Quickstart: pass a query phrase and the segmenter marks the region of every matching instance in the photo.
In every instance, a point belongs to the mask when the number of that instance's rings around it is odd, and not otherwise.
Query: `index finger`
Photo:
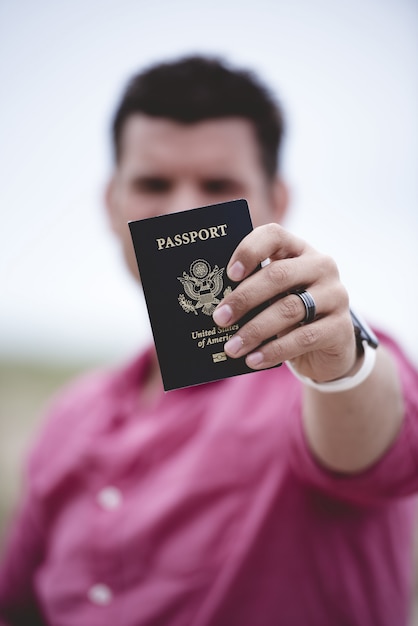
[[[301,239],[293,235],[276,223],[269,224],[257,227],[242,240],[233,253],[227,267],[227,273],[229,278],[235,282],[239,282],[248,276],[263,262],[270,258],[279,259],[293,258],[299,256],[306,250],[307,244]]]

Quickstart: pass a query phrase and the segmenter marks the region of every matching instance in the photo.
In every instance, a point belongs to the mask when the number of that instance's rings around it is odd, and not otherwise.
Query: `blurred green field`
[[[0,361],[0,539],[2,538],[10,522],[13,510],[18,498],[22,482],[22,466],[27,448],[36,429],[41,420],[49,399],[67,382],[84,371],[90,369],[91,365],[68,366],[60,365],[50,365],[31,363],[8,363]],[[416,587],[413,616],[410,626],[418,626],[418,583]],[[416,569],[418,573],[418,529],[417,527]]]

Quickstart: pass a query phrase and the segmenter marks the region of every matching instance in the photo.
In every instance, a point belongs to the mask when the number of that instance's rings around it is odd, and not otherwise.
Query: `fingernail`
[[[240,261],[236,261],[228,270],[228,274],[229,278],[235,282],[239,281],[243,278],[245,273],[245,269],[243,265]]]
[[[242,338],[238,335],[234,335],[232,338],[225,343],[224,348],[227,353],[227,354],[234,355],[238,353],[241,349],[243,345],[243,343]]]
[[[225,326],[229,323],[232,318],[232,308],[228,305],[222,305],[213,312],[213,318],[216,324],[220,326]]]
[[[246,357],[246,361],[249,367],[253,367],[257,366],[261,364],[263,360],[263,354],[260,352],[255,352],[250,354]]]

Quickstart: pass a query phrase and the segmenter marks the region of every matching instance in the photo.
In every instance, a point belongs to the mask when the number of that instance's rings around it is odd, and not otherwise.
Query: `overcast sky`
[[[286,226],[335,258],[355,308],[398,338],[411,356],[418,362],[417,304],[418,236],[418,4],[412,0],[318,0],[240,2],[219,0],[204,3],[187,1],[76,0],[59,2],[43,0],[4,0],[0,4],[0,76],[2,95],[0,126],[0,212],[0,357],[17,358],[113,360],[132,355],[149,337],[149,327],[140,290],[126,274],[118,247],[109,233],[102,204],[102,189],[110,168],[109,123],[116,102],[128,76],[151,62],[191,52],[213,52],[259,72],[279,95],[287,113],[288,129],[283,168],[292,188],[292,214]]]

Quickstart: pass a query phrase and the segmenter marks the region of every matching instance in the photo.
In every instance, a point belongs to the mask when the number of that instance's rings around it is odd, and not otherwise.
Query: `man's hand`
[[[234,252],[228,265],[227,272],[229,277],[240,284],[218,306],[214,314],[214,322],[223,327],[231,325],[261,304],[271,300],[270,305],[240,328],[239,332],[225,344],[225,351],[232,359],[245,355],[248,366],[254,369],[268,368],[286,360],[291,360],[300,373],[320,382],[336,379],[351,373],[357,358],[354,332],[349,310],[348,294],[340,281],[337,266],[330,257],[318,252],[305,242],[291,234],[277,224],[268,224],[255,229],[241,242]],[[289,292],[304,288],[310,292],[316,302],[316,318],[310,325],[300,325],[305,315],[305,306],[298,296]],[[265,258],[271,261],[259,271],[252,273]],[[271,338],[264,346],[260,344]]]
[[[348,295],[341,283],[335,262],[276,224],[269,224],[255,229],[241,242],[232,255],[227,271],[230,278],[240,283],[218,306],[214,313],[214,320],[220,326],[231,325],[262,303],[271,301],[270,305],[244,325],[225,345],[225,351],[231,357],[246,356],[247,365],[255,369],[267,368],[289,359],[300,373],[318,382],[323,382],[354,374],[361,364],[357,356],[355,337],[349,309]],[[402,423],[404,408],[400,385],[395,365],[390,354],[380,345],[373,371],[358,387],[338,393],[324,393],[304,386],[303,418],[306,437],[315,455],[326,465],[338,471],[355,472],[365,468],[378,459],[392,443]],[[299,289],[309,290],[315,301],[317,316],[311,324],[300,325],[305,316],[305,307],[300,298],[290,292]],[[270,263],[257,272],[253,273],[260,263],[268,258]]]

